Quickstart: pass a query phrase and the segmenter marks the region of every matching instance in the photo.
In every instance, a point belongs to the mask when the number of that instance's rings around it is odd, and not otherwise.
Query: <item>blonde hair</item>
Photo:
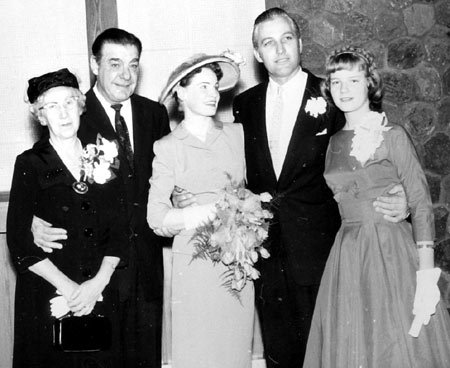
[[[350,70],[357,66],[360,71],[365,71],[365,76],[368,81],[368,91],[369,105],[371,110],[381,112],[383,93],[383,87],[382,80],[375,63],[373,54],[369,51],[359,47],[351,46],[347,46],[335,51],[328,57],[326,64],[326,75],[324,80],[321,85],[321,92],[325,99],[333,105],[334,103],[330,91],[330,75],[335,72],[341,70]]]

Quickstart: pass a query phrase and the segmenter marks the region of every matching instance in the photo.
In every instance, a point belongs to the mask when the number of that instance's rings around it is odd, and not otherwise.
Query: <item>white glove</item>
[[[62,296],[57,296],[51,299],[50,300],[50,304],[51,316],[53,316],[57,318],[59,318],[70,312],[70,309],[67,304],[67,301],[64,296],[60,295]]]
[[[70,309],[67,303],[67,301],[65,297],[61,295],[60,295],[50,299],[50,306],[51,316],[53,316],[57,318],[59,318],[65,315],[70,312]],[[103,301],[103,297],[101,294],[97,301]],[[58,290],[56,294],[61,294]]]
[[[409,334],[414,337],[418,337],[422,325],[428,325],[430,318],[436,311],[436,307],[440,300],[440,291],[437,285],[441,272],[440,268],[435,268],[431,269],[427,269],[416,271],[417,279],[417,283],[413,309],[413,313],[415,317],[410,329]]]
[[[215,203],[208,204],[196,206],[187,207],[183,209],[183,216],[186,230],[194,229],[194,228],[212,221],[216,216],[216,208]]]

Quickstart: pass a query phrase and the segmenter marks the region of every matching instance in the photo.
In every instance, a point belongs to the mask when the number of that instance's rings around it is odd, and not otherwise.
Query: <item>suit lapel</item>
[[[144,110],[139,104],[132,94],[131,98],[131,102],[133,121],[133,132],[134,154],[134,166],[136,169],[140,167],[141,163],[141,158],[145,157],[147,161],[151,154],[147,151],[154,149],[150,141],[148,135],[144,133],[149,129],[151,122],[150,118],[145,115]]]
[[[261,86],[256,92],[256,98],[252,100],[252,108],[255,113],[253,123],[253,130],[255,137],[255,141],[261,143],[260,149],[263,151],[265,161],[262,166],[270,167],[273,177],[272,179],[276,182],[276,176],[275,172],[273,168],[273,164],[271,155],[269,147],[267,130],[266,117],[266,98],[267,92],[268,82],[264,82]]]
[[[89,124],[95,126],[95,130],[99,132],[105,139],[118,141],[115,131],[103,107],[95,95],[95,94],[91,88],[86,94],[86,106],[87,110],[85,114]]]
[[[294,167],[298,167],[303,165],[304,150],[309,148],[308,146],[301,144],[301,140],[309,137],[313,137],[319,130],[321,124],[322,118],[315,118],[306,112],[305,108],[307,101],[311,98],[321,96],[320,92],[320,88],[317,82],[317,78],[307,71],[303,70],[307,73],[308,77],[302,101],[292,133],[281,172],[279,178],[278,183],[289,179],[289,174],[293,172]]]
[[[46,188],[54,185],[63,184],[70,187],[75,181],[79,180],[79,177],[75,178],[63,162],[49,141],[48,137],[36,143],[33,148],[39,155],[45,165],[42,170],[39,170],[38,179],[42,187]]]

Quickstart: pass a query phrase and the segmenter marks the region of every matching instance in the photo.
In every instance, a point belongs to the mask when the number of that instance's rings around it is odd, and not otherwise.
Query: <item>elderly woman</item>
[[[163,229],[180,233],[174,238],[173,249],[172,294],[172,368],[247,368],[251,366],[251,349],[254,315],[254,291],[252,282],[248,282],[240,292],[239,299],[233,297],[223,285],[223,275],[228,269],[221,263],[214,264],[202,259],[192,260],[195,248],[191,240],[194,228],[213,215],[218,191],[230,182],[227,173],[235,180],[242,181],[245,176],[244,140],[242,125],[219,122],[215,117],[221,91],[231,88],[238,82],[239,67],[227,57],[200,54],[194,56],[176,68],[162,94],[161,101],[173,96],[184,116],[183,120],[171,133],[154,144],[153,176],[150,181],[151,185],[148,208],[149,225],[157,231]],[[181,209],[172,207],[171,194],[176,186],[196,195],[198,205]]]
[[[48,133],[30,149],[17,157],[13,176],[7,220],[7,240],[11,255],[18,272],[15,299],[14,353],[13,367],[114,367],[120,364],[118,333],[120,322],[116,312],[117,288],[115,284],[114,271],[123,257],[126,241],[118,190],[111,164],[116,154],[114,143],[100,140],[102,147],[91,145],[88,150],[84,150],[77,136],[81,115],[84,111],[85,97],[80,91],[76,77],[65,68],[30,79],[27,92],[31,113],[42,126],[48,128]],[[111,332],[104,336],[103,347],[95,347],[95,340],[90,348],[96,352],[66,352],[65,347],[54,343],[58,340],[53,330],[58,318],[67,313],[76,317],[87,316],[105,316],[110,323]],[[67,229],[67,239],[62,249],[47,253],[33,244],[31,225],[34,214],[55,226]],[[88,341],[78,341],[79,350],[86,350]],[[82,336],[65,336],[66,330],[61,330],[62,337],[76,340]],[[110,344],[104,342],[110,339]]]

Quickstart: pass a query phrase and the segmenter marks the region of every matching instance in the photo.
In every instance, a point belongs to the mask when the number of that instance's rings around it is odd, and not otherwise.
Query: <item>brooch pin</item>
[[[86,183],[78,181],[77,181],[72,184],[72,186],[73,190],[77,193],[79,194],[83,194],[87,193],[88,189],[88,187]]]

